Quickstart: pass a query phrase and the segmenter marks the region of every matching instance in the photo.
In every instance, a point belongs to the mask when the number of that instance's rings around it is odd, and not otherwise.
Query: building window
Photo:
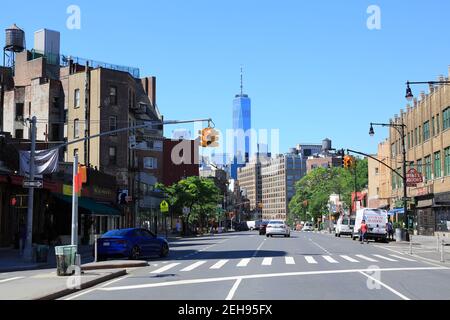
[[[80,89],[75,89],[74,94],[74,108],[79,108],[80,106]]]
[[[409,149],[411,146],[411,139],[410,141],[411,137],[410,132],[408,132],[407,137],[407,148]]]
[[[435,126],[435,117],[433,116],[431,121],[432,125],[432,136],[435,136],[436,135]]]
[[[143,160],[144,168],[147,169],[157,169],[157,159],[152,157],[144,157]]]
[[[450,175],[450,147],[448,147],[444,150],[445,152],[444,170],[445,177]]]
[[[73,150],[73,156],[77,155],[79,150],[76,148]]]
[[[422,159],[418,159],[417,162],[417,171],[422,174],[423,172],[423,170]]]
[[[423,127],[419,126],[418,133],[418,142],[419,144],[422,142],[422,138],[421,131],[422,133],[422,128]]]
[[[16,103],[16,111],[15,120],[17,121],[21,121],[23,120],[24,110],[24,103]]]
[[[418,143],[418,130],[419,129],[415,128],[414,133],[414,145],[417,145]]]
[[[379,168],[377,168],[379,167],[375,168],[375,174],[378,175],[379,173]]]
[[[440,130],[440,116],[438,113],[436,116],[436,132],[437,130],[436,134],[439,134]]]
[[[51,141],[59,141],[60,137],[60,135],[59,124],[52,124],[51,127]]]
[[[443,130],[445,130],[449,128],[450,126],[450,107],[447,107],[443,112]]]
[[[74,119],[74,138],[79,138],[79,119]]]
[[[117,163],[116,148],[117,147],[109,147],[109,164],[115,165]]]
[[[64,124],[67,124],[68,122],[68,109],[64,109],[64,115],[63,113],[64,120]]]
[[[15,138],[18,139],[23,139],[23,129],[16,129],[15,132]]]
[[[426,156],[425,159],[425,176],[427,181],[430,180],[431,180],[432,171],[431,162],[431,156]]]
[[[109,119],[109,131],[112,131],[117,130],[117,117],[115,116],[110,116]],[[117,135],[117,133],[111,133],[111,135]]]
[[[117,105],[117,87],[111,85],[109,94],[110,104],[114,106]]]
[[[423,125],[423,141],[427,141],[430,137],[430,125],[429,121],[426,121]]]
[[[442,177],[441,176],[441,155],[440,151],[435,153],[434,154],[434,179]]]

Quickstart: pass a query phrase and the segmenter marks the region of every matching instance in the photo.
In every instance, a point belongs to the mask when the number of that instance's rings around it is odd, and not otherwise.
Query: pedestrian
[[[388,221],[387,226],[388,240],[394,240],[394,233],[393,226],[391,221]]]
[[[178,234],[181,232],[181,225],[179,220],[177,220],[176,225],[176,230]]]
[[[362,220],[360,230],[359,228],[360,234],[360,243],[363,244],[365,239],[368,244],[367,234],[368,228],[368,227],[365,221],[366,220]]]

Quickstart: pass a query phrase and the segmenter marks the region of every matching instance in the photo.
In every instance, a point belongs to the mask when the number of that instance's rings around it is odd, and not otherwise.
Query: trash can
[[[59,246],[55,247],[55,251],[57,266],[57,275],[60,276],[64,276],[71,275],[75,272],[74,271],[68,272],[68,268],[72,265],[75,265],[75,260],[77,252],[77,246],[75,245],[69,245],[65,246]]]
[[[39,245],[39,244],[35,246],[35,262],[40,263],[47,263],[48,258],[49,246],[45,245]]]

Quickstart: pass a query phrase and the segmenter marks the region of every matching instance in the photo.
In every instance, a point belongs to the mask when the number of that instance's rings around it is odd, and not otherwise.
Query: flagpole
[[[72,220],[71,241],[71,245],[78,245],[78,185],[79,185],[78,181],[79,177],[77,177],[78,173],[78,155],[76,152],[74,156],[73,169],[73,176],[72,183],[73,181],[72,198]]]

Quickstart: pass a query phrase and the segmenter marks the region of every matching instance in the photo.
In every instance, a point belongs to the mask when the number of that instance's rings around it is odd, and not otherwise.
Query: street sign
[[[23,188],[42,188],[43,186],[43,182],[39,180],[33,181],[28,181],[24,180],[23,183]]]
[[[406,183],[408,187],[416,187],[418,183],[422,183],[423,182],[423,178],[422,174],[417,171],[416,169],[412,168],[407,172],[406,177]]]
[[[160,211],[164,213],[164,212],[168,212],[169,211],[169,207],[168,203],[164,200],[160,203]]]

